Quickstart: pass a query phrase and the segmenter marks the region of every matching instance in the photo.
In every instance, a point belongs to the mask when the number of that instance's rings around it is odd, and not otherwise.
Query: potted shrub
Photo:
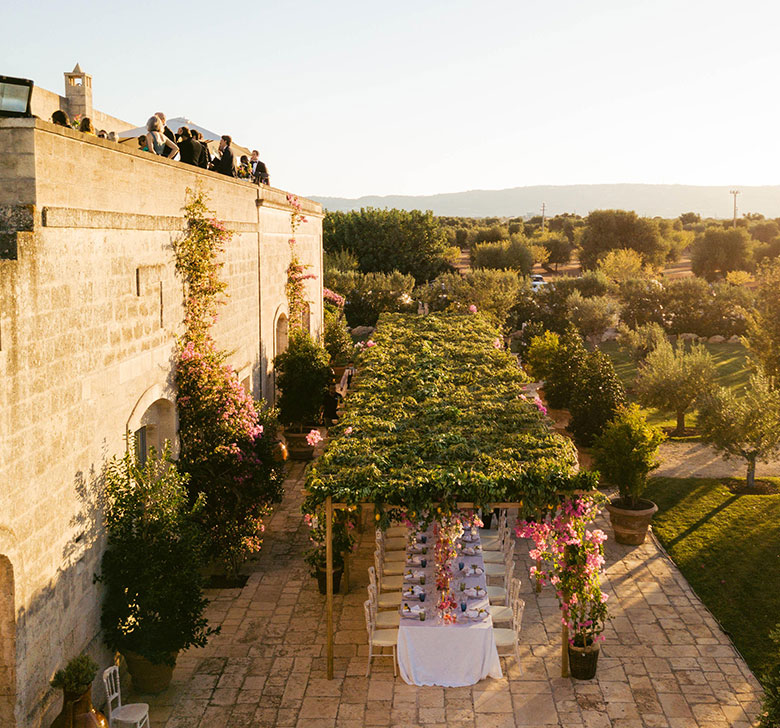
[[[289,454],[292,459],[307,460],[313,458],[314,446],[307,441],[308,433],[304,431],[305,425],[317,424],[332,375],[328,363],[329,357],[324,348],[312,339],[308,333],[300,330],[296,330],[291,334],[287,350],[274,358],[274,367],[277,375],[276,384],[281,393],[278,401],[279,419],[286,427],[284,434],[288,444]]]
[[[658,509],[654,502],[640,498],[646,487],[648,473],[659,465],[656,459],[658,448],[665,437],[660,429],[650,426],[636,404],[619,409],[615,418],[608,423],[601,434],[594,441],[593,452],[595,464],[604,479],[618,488],[619,496],[611,501],[607,506],[616,541],[621,544],[638,545],[643,543],[652,517]]]
[[[343,572],[346,555],[352,551],[356,543],[355,530],[356,526],[354,513],[345,509],[339,509],[334,513],[332,529],[333,561],[333,590],[336,594],[340,588],[340,582]],[[326,525],[324,516],[316,514],[305,514],[304,519],[311,529],[310,538],[313,546],[305,552],[304,558],[310,569],[311,576],[317,578],[320,594],[326,594]]]
[[[89,715],[95,720],[91,721],[102,728],[108,728],[109,724],[105,716],[94,708],[91,695],[92,683],[98,671],[98,664],[87,654],[82,654],[69,661],[65,668],[57,671],[50,683],[51,687],[63,690],[63,706],[60,713],[51,725],[51,728],[70,728],[76,716]]]
[[[568,652],[571,677],[585,680],[594,678],[597,667],[601,637],[608,614],[607,599],[601,588],[601,575],[604,563],[603,543],[607,538],[603,531],[587,529],[588,524],[594,520],[599,510],[599,496],[580,496],[563,502],[554,513],[536,521],[524,521],[518,524],[516,532],[518,536],[533,539],[535,547],[530,553],[531,558],[543,566],[531,568],[531,577],[554,587],[561,611],[562,622],[568,627]]]
[[[99,578],[106,586],[101,618],[104,640],[109,648],[121,652],[126,659],[135,689],[142,693],[159,693],[166,689],[170,683],[178,652],[191,646],[205,646],[208,637],[219,629],[210,629],[203,614],[207,604],[202,592],[201,570],[205,537],[197,521],[204,500],[200,496],[193,506],[188,503],[187,476],[178,472],[167,447],[158,459],[153,452],[142,467],[134,457],[132,445],[122,458],[112,458],[106,469],[106,507],[107,545]]]
[[[340,381],[348,364],[354,353],[354,348],[351,336],[347,330],[343,316],[338,310],[334,311],[331,306],[326,305],[324,311],[324,323],[323,344],[330,358],[330,365],[334,371],[336,382]]]

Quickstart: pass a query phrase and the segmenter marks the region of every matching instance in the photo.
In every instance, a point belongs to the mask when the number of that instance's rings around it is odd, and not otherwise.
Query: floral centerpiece
[[[591,679],[595,673],[598,656],[598,643],[603,640],[602,634],[608,614],[607,603],[608,595],[601,590],[601,576],[604,564],[603,544],[607,537],[600,529],[591,530],[586,527],[596,518],[602,498],[588,495],[564,500],[558,508],[537,522],[521,521],[515,532],[520,537],[533,539],[535,548],[529,552],[530,557],[542,565],[531,567],[531,576],[553,586],[560,606],[562,623],[568,630],[570,663],[573,676],[582,679]]]

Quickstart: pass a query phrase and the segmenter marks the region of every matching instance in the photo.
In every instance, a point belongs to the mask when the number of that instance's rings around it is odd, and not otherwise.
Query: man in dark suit
[[[233,152],[231,148],[232,138],[228,135],[223,135],[220,140],[219,149],[222,156],[212,163],[214,171],[230,176],[236,177],[235,161]]]
[[[209,169],[211,158],[207,142],[203,140],[201,133],[194,128],[191,132],[192,139],[198,142],[201,146],[201,153],[196,163],[200,168]]]
[[[181,162],[193,165],[198,166],[202,155],[202,147],[200,143],[192,138],[190,130],[186,127],[179,127],[178,134],[179,139],[178,143]]]
[[[252,173],[253,179],[256,184],[263,184],[268,185],[271,183],[266,165],[259,159],[259,154],[258,150],[253,150],[250,161],[252,169]]]
[[[166,115],[162,112],[156,112],[155,114],[160,120],[163,127],[163,132],[164,136],[171,140],[175,145],[176,140],[174,135],[170,128],[166,125]],[[165,151],[165,156],[171,157],[175,156],[176,153],[172,150],[166,146]]]

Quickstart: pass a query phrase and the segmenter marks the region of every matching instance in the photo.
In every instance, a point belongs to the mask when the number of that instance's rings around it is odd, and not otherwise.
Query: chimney
[[[65,93],[68,104],[68,112],[72,120],[75,116],[87,117],[92,117],[93,108],[92,105],[92,76],[83,72],[78,62],[71,73],[64,73],[65,81]]]

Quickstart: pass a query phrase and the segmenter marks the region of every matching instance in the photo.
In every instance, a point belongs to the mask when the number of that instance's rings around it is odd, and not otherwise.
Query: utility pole
[[[545,225],[546,215],[545,217],[546,209],[546,203],[543,202],[541,207],[542,215],[542,220],[541,231],[543,235],[545,232]]]
[[[730,191],[731,196],[732,194],[734,199],[733,210],[733,227],[736,228],[737,226],[737,196],[741,191],[734,189]]]

